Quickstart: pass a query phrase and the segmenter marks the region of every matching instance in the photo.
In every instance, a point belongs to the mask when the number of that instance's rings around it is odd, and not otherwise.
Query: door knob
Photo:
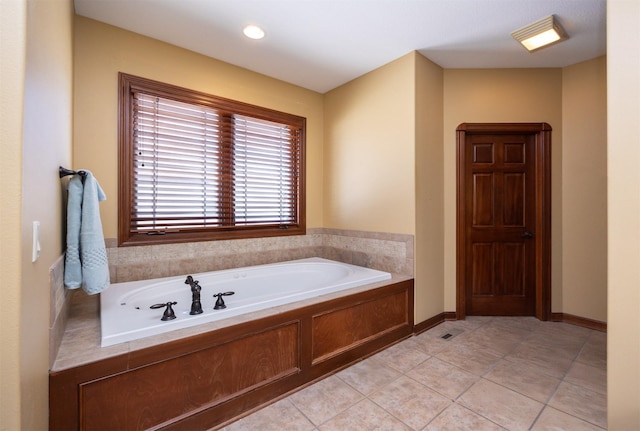
[[[525,231],[522,236],[524,238],[533,238],[534,234],[533,233],[529,231]]]

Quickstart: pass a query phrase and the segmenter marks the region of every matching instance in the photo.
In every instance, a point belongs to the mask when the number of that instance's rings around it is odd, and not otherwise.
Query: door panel
[[[473,217],[473,224],[475,227],[486,226],[494,226],[494,208],[493,203],[495,199],[493,195],[494,187],[493,175],[490,173],[479,173],[473,175],[473,189],[472,193],[473,197],[473,207],[472,211]]]
[[[519,173],[504,173],[504,190],[502,206],[503,210],[503,226],[521,227],[525,227],[526,189],[526,178],[525,174]]]
[[[499,262],[500,268],[501,285],[509,288],[500,292],[502,294],[510,294],[516,296],[525,296],[529,287],[527,283],[526,277],[530,272],[527,267],[526,252],[526,246],[521,243],[502,243],[503,252],[500,255],[503,261]]]
[[[506,164],[522,164],[526,162],[525,153],[525,146],[523,143],[509,142],[504,143],[505,155],[504,160]]]
[[[493,289],[495,276],[494,271],[494,243],[474,243],[472,246],[472,255],[471,259],[472,265],[471,288],[471,296],[478,297],[493,294]]]

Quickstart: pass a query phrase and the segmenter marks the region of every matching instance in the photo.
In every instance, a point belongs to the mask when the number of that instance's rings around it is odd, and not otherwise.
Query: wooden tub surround
[[[201,333],[82,364],[50,373],[50,430],[169,430],[206,429],[222,425],[245,413],[351,364],[411,335],[413,330],[414,295],[412,278],[394,275],[391,280],[373,284],[368,288],[282,312]]]

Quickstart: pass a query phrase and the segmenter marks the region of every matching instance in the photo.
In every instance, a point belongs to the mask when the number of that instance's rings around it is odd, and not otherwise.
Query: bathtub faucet
[[[223,293],[218,293],[212,296],[217,297],[217,299],[214,308],[215,310],[222,309],[226,308],[226,306],[223,299],[222,300],[222,296],[229,296],[234,294],[236,292],[227,292]]]
[[[193,280],[193,278],[190,274],[185,280],[185,284],[189,284],[191,286],[192,298],[192,303],[190,313],[190,315],[195,315],[203,313],[200,296],[201,288],[197,280]]]
[[[169,301],[171,302],[156,304],[150,306],[150,309],[159,309],[164,307],[165,309],[162,317],[161,320],[164,321],[172,320],[176,318],[175,313],[172,307],[172,306],[177,304],[177,302],[173,302]]]

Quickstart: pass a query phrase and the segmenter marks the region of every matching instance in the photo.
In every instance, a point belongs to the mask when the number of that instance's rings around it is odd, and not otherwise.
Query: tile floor
[[[469,317],[464,321],[448,321],[426,332],[408,339],[260,410],[225,427],[223,431],[281,431],[434,430],[536,430],[559,430],[580,431],[606,429],[606,334],[564,323],[540,322],[534,318],[494,317]],[[448,340],[440,338],[446,333],[453,334]]]

